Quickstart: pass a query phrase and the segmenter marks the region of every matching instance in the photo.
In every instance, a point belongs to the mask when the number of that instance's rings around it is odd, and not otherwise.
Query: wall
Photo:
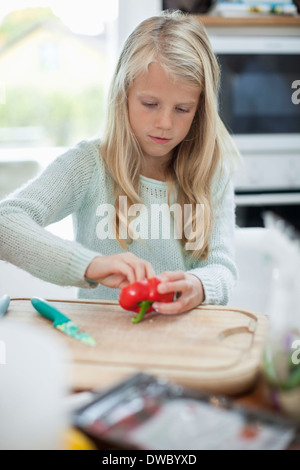
[[[132,0],[119,0],[119,9],[118,32],[118,46],[120,51],[127,37],[139,23],[148,17],[154,16],[160,13],[162,9],[162,0],[138,0],[140,1]]]

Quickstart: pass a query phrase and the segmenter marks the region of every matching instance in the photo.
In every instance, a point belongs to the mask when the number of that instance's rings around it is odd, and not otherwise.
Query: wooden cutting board
[[[166,316],[153,313],[146,315],[141,323],[131,324],[132,313],[122,309],[117,302],[97,301],[58,301],[49,299],[55,306],[85,331],[94,337],[97,342],[97,348],[89,347],[53,328],[50,321],[40,316],[32,306],[29,299],[12,299],[7,317],[12,322],[28,324],[46,330],[53,330],[66,345],[69,351],[72,363],[67,365],[71,368],[72,386],[75,391],[102,389],[112,386],[136,373],[141,372],[163,376],[182,385],[219,394],[235,395],[247,391],[254,383],[259,371],[267,324],[267,318],[262,314],[228,307],[214,306],[202,306],[187,313],[173,316]]]

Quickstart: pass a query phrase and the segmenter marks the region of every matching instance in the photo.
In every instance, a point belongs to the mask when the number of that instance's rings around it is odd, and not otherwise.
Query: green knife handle
[[[32,297],[31,302],[34,308],[43,316],[54,322],[54,326],[56,326],[66,322],[71,321],[47,301],[43,299],[37,298],[33,298]]]

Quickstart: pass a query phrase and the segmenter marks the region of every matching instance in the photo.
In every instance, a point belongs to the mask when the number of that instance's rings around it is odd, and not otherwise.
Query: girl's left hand
[[[175,292],[181,295],[173,302],[169,303],[155,302],[153,305],[156,311],[162,314],[177,314],[185,312],[197,307],[204,301],[204,291],[202,283],[195,275],[181,271],[176,271],[172,272],[165,272],[158,276],[157,276],[161,281],[158,287],[158,292],[162,293]]]

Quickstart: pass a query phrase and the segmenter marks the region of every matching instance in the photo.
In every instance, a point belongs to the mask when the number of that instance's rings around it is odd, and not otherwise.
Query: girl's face
[[[144,156],[149,162],[156,163],[154,159],[159,159],[159,163],[163,164],[168,162],[172,156],[174,148],[187,136],[196,112],[198,106],[200,95],[200,89],[196,86],[186,81],[175,81],[172,77],[168,75],[160,64],[156,63],[151,63],[147,72],[140,75],[135,79],[132,86],[129,91],[128,102],[129,120],[133,131],[142,149]]]

